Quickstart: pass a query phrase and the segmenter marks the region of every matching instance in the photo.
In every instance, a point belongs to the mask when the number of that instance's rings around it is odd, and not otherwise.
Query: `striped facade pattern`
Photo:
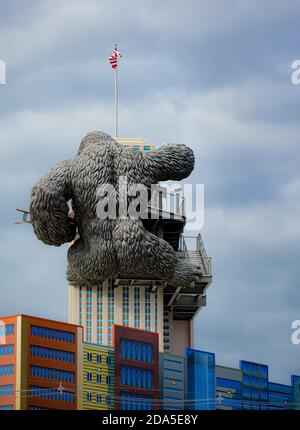
[[[162,353],[164,349],[163,318],[163,288],[159,286],[155,292],[150,292],[149,287],[141,286],[122,286],[114,287],[107,281],[96,287],[82,287],[69,285],[69,323],[81,325],[84,327],[84,341],[110,347],[112,346],[112,329],[114,324],[155,332],[159,334],[159,349]]]
[[[83,343],[83,365],[81,379],[83,382],[82,409],[87,410],[105,410],[114,409],[115,367],[114,349],[93,344]]]

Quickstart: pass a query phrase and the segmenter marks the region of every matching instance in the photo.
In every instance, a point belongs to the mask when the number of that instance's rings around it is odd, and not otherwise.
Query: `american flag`
[[[122,57],[122,55],[115,47],[115,49],[112,53],[109,58],[109,61],[113,69],[116,69],[118,67],[117,62],[118,56]]]

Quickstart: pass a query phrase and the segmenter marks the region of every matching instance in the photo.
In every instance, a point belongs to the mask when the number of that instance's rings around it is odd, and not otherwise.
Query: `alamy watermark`
[[[291,67],[293,71],[291,75],[291,78],[292,84],[297,85],[299,85],[300,83],[300,60],[294,60],[291,65]]]
[[[294,321],[293,321],[291,326],[292,330],[294,330],[291,337],[291,340],[294,345],[296,345],[300,344],[300,320],[296,320]]]
[[[120,176],[117,186],[107,183],[99,186],[97,192],[97,201],[96,210],[98,218],[102,220],[107,219],[119,219],[123,220],[128,219],[180,219],[184,217],[187,223],[187,229],[194,230],[202,229],[204,222],[204,184],[194,184],[185,183],[182,188],[178,183],[159,185],[153,185],[149,189],[143,184],[135,183],[128,184],[127,176]]]
[[[4,61],[0,60],[0,85],[5,85],[6,83],[6,63]]]

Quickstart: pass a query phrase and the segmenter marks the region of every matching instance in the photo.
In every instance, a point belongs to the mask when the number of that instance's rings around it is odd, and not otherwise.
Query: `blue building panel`
[[[186,382],[187,391],[186,395],[187,401],[187,409],[194,410],[214,410],[216,407],[216,397],[215,374],[215,354],[188,348],[185,350],[185,354],[187,370],[187,384]]]
[[[184,410],[184,361],[183,357],[181,357],[169,354],[161,354],[160,361],[160,379],[161,383],[160,390],[162,394],[162,409],[167,410]]]

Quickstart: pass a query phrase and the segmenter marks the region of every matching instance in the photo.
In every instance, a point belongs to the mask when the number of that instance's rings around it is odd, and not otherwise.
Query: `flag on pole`
[[[118,57],[122,57],[122,54],[115,48],[111,55],[110,54],[109,61],[113,69],[117,69],[118,65],[117,63]]]

